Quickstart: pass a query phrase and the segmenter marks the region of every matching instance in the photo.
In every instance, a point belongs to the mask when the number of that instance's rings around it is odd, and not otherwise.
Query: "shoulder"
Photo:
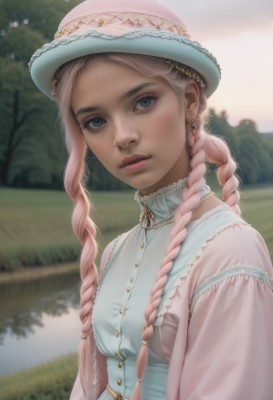
[[[272,265],[269,252],[263,238],[258,231],[248,224],[242,219],[229,210],[221,210],[204,218],[199,226],[199,230],[210,231],[203,242],[193,262],[189,278],[191,286],[193,290],[202,283],[214,277],[218,276],[223,278],[228,277],[231,273],[235,276],[246,274],[263,277],[266,276],[272,280]],[[197,230],[197,225],[192,234]]]
[[[212,240],[208,242],[203,254],[203,262],[207,262],[216,264],[224,268],[234,265],[255,265],[267,270],[267,271],[271,273],[271,262],[269,253],[263,238],[258,231],[251,226],[245,223],[238,222],[229,226],[227,226],[216,235]]]

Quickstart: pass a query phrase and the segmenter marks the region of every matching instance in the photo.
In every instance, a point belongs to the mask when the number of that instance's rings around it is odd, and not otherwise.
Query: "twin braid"
[[[137,374],[137,382],[134,389],[132,400],[141,400],[141,383],[146,365],[148,360],[148,344],[154,330],[153,325],[157,314],[157,310],[162,298],[163,290],[174,262],[180,251],[181,246],[187,235],[187,225],[190,221],[192,217],[193,211],[200,203],[200,193],[205,181],[205,177],[206,170],[205,161],[207,160],[218,165],[217,176],[219,183],[223,188],[222,192],[223,200],[238,214],[240,214],[240,208],[238,204],[240,197],[238,190],[239,182],[235,175],[236,163],[232,158],[228,147],[224,141],[216,137],[201,131],[201,120],[199,115],[197,118],[197,130],[192,130],[188,127],[188,136],[187,141],[191,150],[191,169],[187,181],[187,186],[183,192],[183,196],[181,204],[178,208],[175,217],[175,221],[170,236],[170,241],[164,258],[160,266],[156,281],[151,291],[150,301],[145,311],[145,319],[143,331],[141,348],[138,357],[136,366]]]
[[[200,192],[204,184],[204,177],[206,169],[205,164],[205,153],[203,147],[203,138],[201,135],[200,125],[197,129],[191,132],[192,134],[188,141],[191,148],[191,171],[188,177],[187,186],[183,193],[183,198],[181,204],[176,212],[174,225],[171,232],[170,241],[164,258],[161,263],[159,271],[154,285],[151,291],[150,301],[145,312],[145,319],[142,338],[142,345],[138,357],[136,366],[137,372],[137,382],[134,389],[132,400],[141,400],[141,382],[148,359],[148,344],[154,329],[153,324],[157,314],[158,307],[161,301],[163,290],[174,261],[179,254],[182,242],[185,240],[187,233],[186,227],[192,218],[193,210],[197,207],[200,202]]]
[[[239,205],[240,198],[240,194],[238,190],[239,185],[239,181],[235,174],[237,166],[235,162],[231,156],[230,151],[226,143],[220,138],[209,134],[205,134],[204,147],[206,155],[208,161],[218,165],[217,173],[217,177],[219,184],[223,187],[222,191],[222,195],[223,201],[227,204],[240,216],[241,212]]]
[[[95,239],[96,233],[96,228],[94,223],[89,216],[90,208],[90,202],[86,195],[82,182],[84,173],[84,163],[86,151],[86,146],[81,133],[72,116],[68,118],[68,123],[66,127],[67,137],[74,142],[66,145],[71,150],[65,173],[64,183],[66,191],[75,204],[72,219],[72,224],[75,234],[81,243],[83,247],[80,260],[80,270],[82,283],[80,293],[80,317],[82,324],[82,338],[80,352],[80,361],[79,365],[81,381],[83,387],[87,398],[91,398],[92,388],[92,383],[90,378],[93,374],[92,367],[93,367],[94,339],[91,319],[94,302],[94,298],[98,282],[98,275],[95,260],[97,253],[97,244]],[[74,135],[68,133],[71,129]]]

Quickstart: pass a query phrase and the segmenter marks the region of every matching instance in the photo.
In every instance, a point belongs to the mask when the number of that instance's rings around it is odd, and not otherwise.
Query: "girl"
[[[220,79],[220,69],[215,58],[197,42],[191,40],[183,22],[174,12],[156,0],[120,0],[87,0],[72,10],[61,22],[55,39],[34,54],[30,63],[30,70],[34,81],[44,93],[58,101],[64,126],[69,157],[65,175],[65,189],[75,203],[72,222],[75,233],[83,245],[80,264],[82,281],[80,315],[82,327],[79,374],[72,390],[71,399],[196,400],[269,400],[273,398],[273,321],[272,268],[269,254],[261,236],[240,217],[238,181],[235,175],[236,165],[223,141],[204,132],[202,128],[202,114],[206,108],[206,100],[216,89]],[[140,208],[140,220],[138,225],[109,244],[104,251],[98,276],[95,261],[97,250],[95,226],[90,216],[90,204],[84,190],[84,161],[87,146],[113,175],[137,189],[135,198]],[[223,187],[223,201],[217,198],[204,181],[206,160],[218,164],[217,178]]]

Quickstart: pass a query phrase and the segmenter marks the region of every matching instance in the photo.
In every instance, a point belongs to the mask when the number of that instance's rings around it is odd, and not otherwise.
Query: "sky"
[[[222,77],[219,87],[209,100],[208,106],[215,109],[216,113],[226,110],[229,123],[234,126],[241,120],[246,118],[255,121],[259,132],[273,132],[273,0],[160,0],[175,10],[182,18],[187,27],[192,39],[196,40],[209,50],[217,59],[222,71]]]

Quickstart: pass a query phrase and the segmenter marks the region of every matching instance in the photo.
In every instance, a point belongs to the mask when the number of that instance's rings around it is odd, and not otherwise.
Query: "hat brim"
[[[87,55],[99,53],[112,52],[147,55],[170,59],[186,65],[196,70],[204,79],[206,83],[206,94],[208,98],[216,89],[219,83],[221,75],[219,66],[214,56],[198,43],[180,35],[164,31],[138,30],[140,29],[117,36],[104,33],[93,30],[86,31],[81,34],[75,34],[55,40],[49,44],[45,44],[42,48],[36,51],[30,60],[29,67],[33,81],[44,94],[53,99],[51,83],[58,68],[67,62],[80,57]]]

